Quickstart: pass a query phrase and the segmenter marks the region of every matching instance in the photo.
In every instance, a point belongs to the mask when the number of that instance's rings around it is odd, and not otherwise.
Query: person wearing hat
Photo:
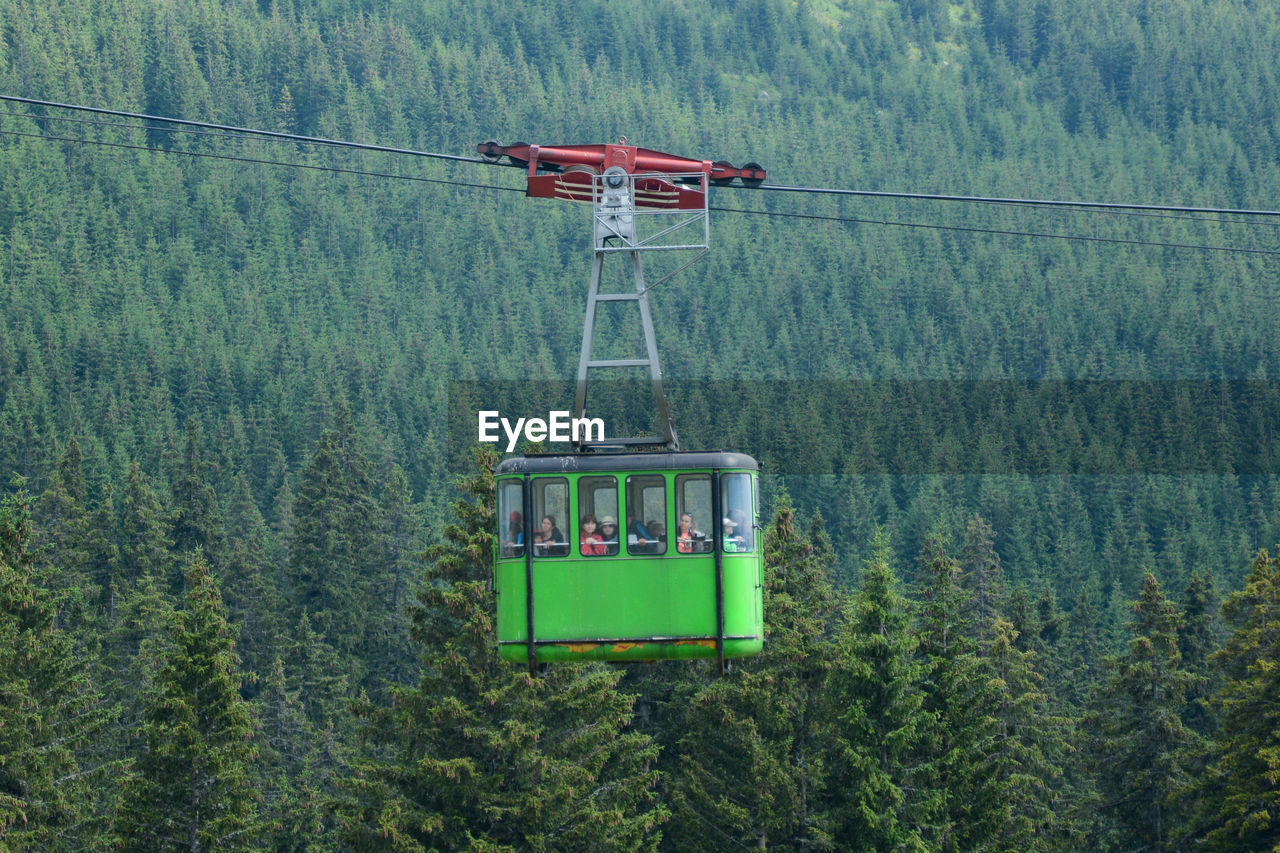
[[[606,555],[617,555],[619,551],[619,544],[617,523],[612,515],[605,515],[600,521],[600,536],[604,545]]]
[[[735,529],[739,525],[729,517],[724,517],[722,520],[723,538],[723,551],[727,553],[733,553],[742,550],[743,540],[741,536],[735,535]]]

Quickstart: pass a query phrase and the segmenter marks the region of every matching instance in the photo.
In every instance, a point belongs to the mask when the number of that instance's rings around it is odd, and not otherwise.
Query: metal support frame
[[[533,506],[533,494],[531,478],[526,474],[523,481],[524,513],[524,545],[526,580],[526,604],[527,646],[529,673],[531,677],[535,676],[537,667],[535,632],[533,567],[533,527],[530,510]]]
[[[709,228],[706,205],[707,173],[663,177],[698,179],[703,193],[703,208],[699,211],[637,207],[637,192],[644,193],[654,177],[631,174],[615,166],[593,177],[593,259],[576,384],[574,418],[586,418],[589,371],[594,368],[647,368],[654,390],[662,432],[658,437],[608,438],[600,442],[576,441],[574,451],[583,452],[595,445],[635,447],[661,445],[678,452],[679,442],[666,398],[648,296],[641,253],[651,251],[708,250]],[[595,359],[594,351],[597,304],[601,302],[636,302],[645,343],[644,356],[619,359]],[[634,292],[600,293],[605,257],[622,253],[630,257]]]
[[[720,469],[714,469],[712,477],[712,509],[714,530],[712,539],[714,558],[716,609],[716,648],[719,667],[722,674],[727,673],[728,669],[724,651],[725,633],[724,575],[722,555],[724,549],[722,517],[723,512]]]
[[[591,368],[647,368],[653,387],[663,432],[661,438],[610,438],[600,443],[612,446],[622,445],[633,446],[662,444],[672,451],[679,450],[678,439],[667,403],[648,298],[646,291],[642,263],[638,252],[630,252],[635,289],[635,293],[601,294],[599,290],[605,253],[597,252],[593,262],[584,326],[583,339],[576,384],[575,418],[585,418],[588,389],[588,373]],[[597,303],[603,301],[633,301],[638,305],[641,325],[645,340],[645,357],[637,358],[604,360],[593,358],[594,341]],[[580,441],[575,444],[575,450],[580,451],[590,446],[588,442]]]

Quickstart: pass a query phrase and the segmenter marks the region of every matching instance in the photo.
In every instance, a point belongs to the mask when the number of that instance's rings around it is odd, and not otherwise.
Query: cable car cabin
[[[607,661],[744,657],[758,653],[763,645],[762,550],[757,519],[758,463],[747,455],[724,452],[662,452],[619,454],[536,455],[502,461],[495,470],[499,524],[494,577],[497,596],[497,638],[500,657],[514,662]]]

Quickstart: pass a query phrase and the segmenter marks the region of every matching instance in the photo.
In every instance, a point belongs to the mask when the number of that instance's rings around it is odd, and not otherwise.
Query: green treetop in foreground
[[[73,637],[55,626],[59,602],[35,574],[29,546],[31,538],[29,504],[20,480],[16,493],[0,502],[0,849],[82,850],[97,846],[103,842],[93,806],[93,786],[102,783],[101,773],[92,773],[78,762],[76,753],[94,741],[109,717],[89,682],[87,670],[76,649]]]
[[[836,838],[855,839],[868,850],[928,851],[927,827],[938,808],[928,784],[928,773],[916,762],[937,720],[925,707],[921,686],[928,668],[916,656],[916,641],[911,633],[908,604],[898,590],[883,536],[879,538],[842,625],[838,654],[844,665],[833,674],[828,691],[833,718],[832,784],[843,794],[832,810],[832,830]]]
[[[1133,637],[1126,652],[1107,661],[1109,675],[1095,700],[1095,707],[1084,720],[1093,734],[1092,752],[1101,800],[1100,813],[1112,820],[1098,840],[1116,849],[1134,849],[1142,845],[1152,845],[1152,849],[1167,850],[1176,825],[1170,804],[1173,795],[1188,783],[1184,758],[1196,744],[1197,736],[1182,722],[1186,696],[1195,678],[1184,669],[1177,639],[1182,618],[1153,575],[1146,574],[1140,598],[1133,605],[1134,619],[1129,627]]]
[[[185,607],[174,612],[159,662],[146,689],[143,719],[144,752],[137,757],[135,774],[129,778],[116,827],[121,848],[128,850],[232,850],[257,848],[261,834],[255,788],[250,782],[250,769],[258,751],[253,741],[255,727],[250,708],[239,694],[241,680],[230,629],[225,618],[223,604],[203,555],[196,551],[187,565]]]
[[[1274,558],[1263,551],[1256,555],[1243,589],[1230,596],[1223,610],[1234,631],[1224,647],[1213,656],[1228,680],[1211,699],[1210,706],[1220,719],[1220,729],[1207,750],[1209,761],[1203,782],[1193,787],[1198,804],[1187,827],[1190,838],[1202,840],[1205,849],[1227,851],[1274,850],[1280,843],[1280,700],[1280,550]]]

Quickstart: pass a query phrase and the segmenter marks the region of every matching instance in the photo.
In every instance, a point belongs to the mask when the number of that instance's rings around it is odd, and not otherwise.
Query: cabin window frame
[[[669,539],[668,524],[668,480],[662,473],[628,474],[625,480],[626,528],[627,553],[631,556],[662,556],[666,554]],[[661,488],[660,511],[655,515],[652,511],[654,507],[650,492]],[[653,544],[643,546],[638,544],[640,530],[636,527],[637,523],[642,526]],[[661,534],[649,529],[653,522],[659,522],[664,526]],[[634,516],[638,510],[640,517]]]
[[[498,481],[497,488],[498,514],[498,549],[499,559],[522,559],[525,554],[525,544],[524,540],[525,526],[524,482],[515,478]],[[510,515],[513,511],[519,513],[518,538],[512,534]]]
[[[721,510],[723,517],[719,522],[721,529],[719,539],[723,554],[743,554],[756,553],[758,546],[755,525],[755,496],[754,479],[749,473],[733,472],[725,472],[720,475],[721,503]],[[733,536],[742,540],[732,551],[726,546],[727,540],[723,533],[723,519],[734,520]]]
[[[715,528],[711,524],[713,520],[713,482],[711,473],[699,472],[678,474],[675,479],[675,530],[668,538],[675,537],[675,554],[682,556],[691,556],[711,554],[714,548]],[[695,530],[703,535],[692,540],[692,549],[687,551],[682,550],[679,538],[679,520],[686,511],[693,516]],[[698,502],[690,501],[687,488],[691,483],[704,483],[706,487],[705,498]],[[699,518],[703,518],[702,529],[699,529]]]
[[[619,510],[618,479],[614,474],[594,474],[580,477],[577,482],[578,496],[576,530],[579,556],[591,558],[617,556],[620,551],[620,542],[623,532],[621,521],[622,514]],[[581,528],[582,520],[588,514],[594,515],[597,521],[597,533],[601,530],[601,518],[605,515],[612,515],[618,523],[617,530],[617,538],[612,542],[605,542],[606,547],[603,554],[582,554],[581,543]],[[598,494],[602,492],[611,492],[613,508],[612,512],[600,510]],[[607,485],[601,481],[608,481]]]
[[[531,526],[535,537],[540,531],[542,519],[546,516],[551,516],[554,522],[554,527],[566,538],[561,542],[552,543],[546,547],[539,547],[540,543],[532,542],[530,550],[534,559],[563,558],[569,556],[571,545],[563,528],[571,515],[569,478],[544,476],[532,478],[532,497],[535,523]],[[548,498],[548,490],[563,488],[563,497]],[[554,503],[553,507],[549,508],[548,503]]]

